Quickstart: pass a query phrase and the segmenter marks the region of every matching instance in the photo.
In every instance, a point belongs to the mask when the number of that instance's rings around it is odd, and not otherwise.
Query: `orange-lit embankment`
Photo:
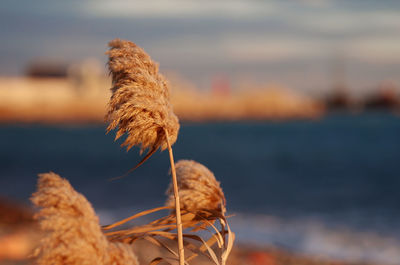
[[[103,122],[106,106],[109,96],[110,79],[104,77],[86,76],[82,78],[42,78],[0,77],[0,122],[31,122],[50,123]],[[269,120],[275,120],[297,118],[316,118],[321,116],[325,110],[323,104],[311,99],[276,86],[257,89],[250,87],[228,95],[223,95],[207,92],[200,92],[184,82],[173,80],[171,84],[172,90],[172,101],[175,113],[183,120],[194,121],[223,120],[242,120],[246,119]]]

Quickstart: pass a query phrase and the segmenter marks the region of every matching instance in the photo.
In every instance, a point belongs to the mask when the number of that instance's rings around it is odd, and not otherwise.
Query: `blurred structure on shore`
[[[43,64],[32,66],[28,69],[28,77],[0,77],[0,120],[4,122],[95,122],[103,120],[108,94],[108,81],[104,76],[98,61],[87,60],[79,64],[71,66],[65,69],[65,75],[58,71],[47,71],[48,67]]]
[[[371,92],[367,94],[363,97],[355,98],[351,96],[347,89],[334,89],[333,93],[327,96],[325,100],[327,110],[332,111],[346,111],[355,112],[381,110],[389,111],[398,112],[400,111],[400,91],[398,87],[392,82],[384,82],[379,85]]]
[[[101,64],[93,60],[87,60],[79,64],[73,65],[67,68],[57,67],[56,71],[50,65],[40,64],[32,64],[28,70],[28,77],[0,77],[0,122],[41,122],[45,123],[72,122],[102,122],[106,107],[106,103],[110,95],[109,90],[111,83],[110,79],[104,75]],[[171,81],[172,89],[172,100],[175,112],[181,119],[191,121],[255,119],[259,120],[266,119],[317,118],[323,114],[324,108],[321,103],[278,86],[251,87],[247,86],[232,92],[228,82],[224,79],[217,79],[213,82],[211,91],[202,92],[189,82],[184,80],[174,73],[170,73],[166,77]]]
[[[346,78],[346,65],[344,57],[342,54],[339,54],[334,57],[332,65],[332,80],[333,84],[331,90],[333,91],[326,97],[326,105],[329,110],[335,110],[352,109],[356,107],[352,104],[354,103],[349,96],[349,89],[347,85]]]
[[[316,101],[277,85],[254,86],[254,85],[238,88],[234,93],[228,85],[226,81],[219,79],[217,84],[213,83],[213,90],[202,92],[194,88],[182,81],[176,81],[176,77],[170,77],[175,85],[172,100],[175,111],[181,119],[186,120],[198,121],[213,120],[274,120],[306,118],[317,118],[324,114],[324,107],[322,103]]]
[[[351,94],[351,88],[348,83],[347,78],[347,63],[344,54],[339,53],[334,56],[332,63],[332,83],[331,90],[325,99],[326,108],[330,111],[343,111],[358,112],[368,110],[387,110],[398,111],[400,108],[400,90],[393,81],[385,81],[378,85],[371,92],[355,98]]]
[[[377,92],[367,97],[364,105],[366,109],[383,109],[387,108],[392,109],[400,109],[400,95],[398,94],[397,93],[399,89],[396,86],[393,82],[383,82],[378,88]]]

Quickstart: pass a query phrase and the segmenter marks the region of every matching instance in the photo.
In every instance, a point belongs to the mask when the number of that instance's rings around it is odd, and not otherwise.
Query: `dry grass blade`
[[[165,231],[153,231],[148,233],[151,235],[154,235],[163,237],[170,240],[175,240],[176,238],[177,237],[175,233],[173,233]]]
[[[216,227],[214,225],[201,215],[199,215],[200,218],[210,226],[213,228],[216,233],[213,235],[216,235],[218,240],[217,239],[218,245],[221,249],[223,244],[224,244],[224,240],[223,237]],[[224,234],[224,230],[225,232],[224,226],[222,230]]]
[[[200,248],[198,245],[192,244],[186,244],[185,246],[195,253],[186,260],[189,261],[199,255],[203,255],[212,260],[211,256],[206,254],[205,251],[212,248],[215,244],[217,241],[215,236],[213,236],[206,241],[199,236],[198,235],[190,234],[185,234],[184,236],[185,238],[189,238],[197,242],[201,243]],[[205,242],[206,244],[203,243]]]
[[[209,259],[214,261],[214,258],[216,258],[216,256],[212,249],[212,245],[214,245],[217,241],[215,236],[206,241],[203,240],[200,236],[196,235],[188,234],[183,234],[184,238],[189,238],[202,243],[201,247],[199,248],[194,244],[187,242],[185,243],[185,247],[192,251],[196,253],[186,259],[187,262],[200,254],[205,256],[204,250],[212,251],[214,254],[206,255]],[[162,231],[156,231],[148,233],[148,235],[156,236],[160,236],[168,240],[176,240],[176,234]],[[175,255],[175,251],[174,251],[161,241],[153,237],[154,241],[153,241],[148,238],[147,240],[151,241],[153,243],[157,242],[156,243],[156,245],[161,246],[165,248],[171,253]]]
[[[119,229],[112,231],[113,229],[126,223],[137,218],[145,216],[158,211],[167,210],[171,210],[171,207],[163,206],[143,211],[117,222],[103,227],[103,231],[105,235],[109,236],[113,240],[120,240],[129,236],[133,239],[133,238],[142,237],[144,234],[159,230],[170,231],[176,229],[176,220],[174,215],[168,215],[155,220],[143,225],[124,229]],[[195,225],[196,222],[193,222],[193,214],[185,212],[183,216],[185,226],[191,227]]]
[[[175,263],[177,260],[178,259],[166,258],[158,257],[154,259],[148,264],[151,265],[156,265],[162,262],[166,262],[167,264],[171,265],[173,264],[169,261],[167,260],[171,260]]]
[[[235,238],[235,235],[231,230],[228,223],[226,223],[226,225],[228,232],[228,240],[226,248],[222,254],[221,256],[222,264],[223,265],[225,265],[229,255],[233,247],[234,242]]]
[[[190,249],[194,252],[197,252],[195,253],[186,259],[188,262],[196,257],[200,254],[204,254],[204,251],[207,250],[206,246],[202,244],[201,247],[198,248],[198,251],[195,250],[197,249]],[[208,246],[212,247],[217,241],[218,239],[216,235],[215,234],[206,241]]]
[[[169,224],[167,225],[161,225],[156,227],[149,225],[140,226],[131,228],[130,229],[115,231],[109,232],[105,232],[105,235],[110,236],[130,236],[130,235],[134,236],[138,234],[141,235],[139,234],[149,233],[159,229],[173,229],[177,226],[174,224]]]
[[[207,244],[212,247],[214,244],[218,242],[218,238],[216,234],[214,234],[207,240]],[[207,248],[203,245],[198,249],[201,251],[205,251],[206,249]]]
[[[163,207],[159,207],[143,211],[130,217],[124,219],[113,224],[105,226],[103,226],[102,230],[109,230],[116,227],[121,225],[125,223],[148,214],[163,210],[170,209],[170,207],[164,206]]]
[[[156,149],[152,148],[154,149],[149,150],[147,154],[143,157],[141,161],[132,168],[127,171],[126,173],[121,176],[114,178],[109,179],[111,180],[111,181],[123,178],[131,173],[139,167],[148,159],[158,150]]]
[[[177,258],[179,257],[179,254],[177,253],[167,245],[161,241],[154,237],[147,236],[143,238],[154,244],[164,248],[173,255]],[[185,264],[187,264],[186,261]]]
[[[194,235],[185,235],[185,237],[189,237],[193,239],[196,239],[202,242],[203,246],[205,246],[207,250],[210,255],[211,259],[216,265],[220,265],[220,264],[217,257],[215,253],[212,249],[207,243],[207,242],[203,240],[200,236]]]
[[[178,259],[158,257],[156,258],[155,258],[148,264],[151,265],[156,265],[162,262],[166,262],[167,264],[171,265],[173,264],[169,261],[167,260],[172,260],[173,263],[174,261],[174,263],[179,260],[176,260]]]
[[[154,259],[148,264],[151,265],[156,265],[163,261],[167,262],[169,264],[171,263],[169,263],[163,259],[164,258],[158,257]]]

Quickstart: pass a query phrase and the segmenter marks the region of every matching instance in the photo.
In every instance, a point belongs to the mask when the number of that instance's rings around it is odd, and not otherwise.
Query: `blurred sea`
[[[174,150],[175,159],[193,159],[209,167],[221,183],[227,198],[228,213],[236,214],[230,220],[239,242],[263,244],[299,252],[346,259],[374,261],[386,264],[400,264],[400,118],[388,113],[377,112],[358,115],[334,114],[317,121],[195,123],[183,123]],[[58,126],[38,125],[0,125],[0,196],[10,197],[27,203],[30,194],[34,191],[38,173],[53,171],[70,180],[71,184],[91,201],[104,224],[129,216],[137,211],[160,206],[165,200],[164,194],[169,182],[169,162],[167,152],[157,153],[141,167],[125,178],[113,181],[108,180],[123,174],[140,160],[137,148],[127,153],[113,141],[114,134],[105,135],[105,126],[95,125],[62,125]]]

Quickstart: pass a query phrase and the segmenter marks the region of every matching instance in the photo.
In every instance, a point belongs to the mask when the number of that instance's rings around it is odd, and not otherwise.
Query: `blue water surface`
[[[396,210],[400,197],[400,118],[388,114],[374,113],[361,116],[333,115],[318,121],[260,122],[183,123],[174,149],[175,159],[193,159],[209,167],[220,181],[228,199],[228,208],[236,210],[263,213],[295,214],[306,213],[344,212],[362,210],[382,213]],[[75,187],[88,196],[96,204],[111,208],[116,205],[149,204],[162,203],[168,182],[169,161],[167,152],[157,153],[141,167],[124,179],[113,181],[109,179],[123,174],[140,160],[138,150],[126,151],[113,142],[114,134],[105,135],[105,126],[97,125],[73,126],[13,125],[1,125],[0,130],[0,195],[26,200],[34,189],[37,173],[53,171],[69,179]]]
[[[271,216],[285,220],[315,220],[331,227],[345,227],[354,231],[372,232],[400,240],[400,117],[387,113],[369,113],[360,115],[336,114],[314,121],[305,120],[276,122],[183,123],[174,150],[175,159],[193,159],[207,166],[221,183],[226,196],[228,211],[243,216]],[[117,209],[141,210],[162,205],[166,199],[164,194],[170,182],[168,152],[158,152],[143,165],[125,178],[113,181],[108,180],[125,173],[141,159],[137,147],[127,152],[114,142],[114,133],[105,134],[105,125],[61,125],[57,126],[41,125],[0,125],[0,196],[10,197],[28,203],[29,196],[35,189],[38,173],[53,171],[68,179],[72,185],[92,202],[96,210],[116,213]]]

